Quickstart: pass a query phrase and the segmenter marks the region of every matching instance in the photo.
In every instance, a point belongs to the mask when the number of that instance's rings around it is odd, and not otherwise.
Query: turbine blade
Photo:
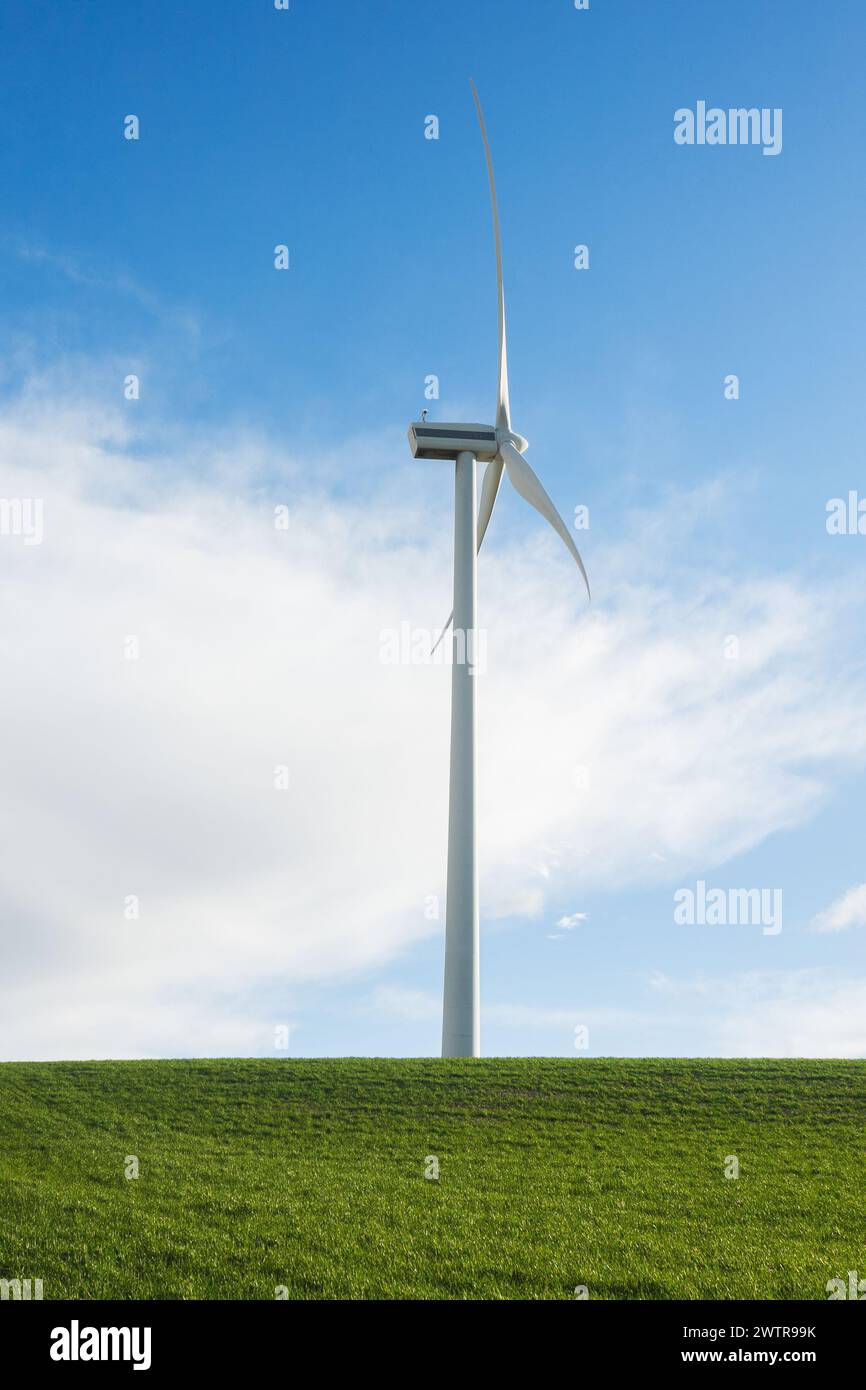
[[[498,294],[498,337],[499,341],[498,392],[496,424],[497,428],[510,429],[510,410],[508,384],[507,354],[500,223],[491,152],[481,105],[474,81],[470,82],[484,144],[490,190],[496,253]]]
[[[511,443],[506,441],[500,448],[510,480],[518,493],[545,518],[561,538],[574,558],[584,579],[588,595],[591,599],[589,582],[582,559],[566,525],[534,471],[523,456]]]
[[[439,636],[433,645],[430,653],[431,657],[435,652],[445,636],[453,620],[454,614],[452,610]]]
[[[479,552],[487,530],[500,484],[504,467],[503,458],[499,455],[487,464],[482,485],[477,528],[477,549]],[[446,634],[453,620],[453,610],[431,650],[431,656],[436,650]]]
[[[482,484],[477,530],[477,549],[480,550],[490,520],[502,477],[504,463],[500,453],[487,464]]]

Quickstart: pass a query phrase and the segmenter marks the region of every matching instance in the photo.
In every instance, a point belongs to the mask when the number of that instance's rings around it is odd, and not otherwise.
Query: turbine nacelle
[[[529,446],[527,440],[510,429],[493,427],[476,423],[464,424],[421,421],[412,423],[407,431],[412,457],[426,459],[455,460],[461,452],[472,452],[478,460],[488,462],[498,456],[504,444],[510,444],[523,454]]]
[[[421,421],[411,423],[408,432],[409,443],[413,457],[427,459],[456,460],[460,453],[469,452],[481,460],[490,461],[499,452],[500,444],[499,433],[494,427],[475,423],[464,424]]]

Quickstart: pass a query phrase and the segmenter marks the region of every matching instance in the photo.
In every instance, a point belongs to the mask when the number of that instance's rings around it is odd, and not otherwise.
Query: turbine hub
[[[529,441],[524,437],[509,429],[507,430],[497,430],[497,437],[500,442],[510,442],[522,455],[529,447]]]

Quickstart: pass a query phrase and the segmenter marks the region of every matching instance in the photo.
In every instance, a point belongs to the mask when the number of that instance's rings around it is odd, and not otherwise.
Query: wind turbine
[[[483,114],[475,83],[470,82],[486,154],[496,252],[498,296],[498,388],[495,426],[427,422],[426,418],[409,426],[408,437],[413,458],[455,460],[454,605],[439,642],[454,619],[454,640],[463,635],[463,660],[452,659],[452,689],[445,957],[442,1045],[442,1057],[478,1057],[480,1050],[479,896],[478,888],[476,792],[477,784],[476,685],[469,655],[477,638],[477,554],[486,533],[504,470],[517,492],[545,518],[560,536],[579,567],[589,595],[589,584],[582,560],[568,528],[524,455],[529,441],[512,431],[509,399],[500,224],[491,153]],[[476,461],[486,462],[476,526],[477,487]]]

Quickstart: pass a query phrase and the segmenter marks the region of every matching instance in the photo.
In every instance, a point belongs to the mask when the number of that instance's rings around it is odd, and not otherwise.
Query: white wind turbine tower
[[[442,635],[454,619],[454,638],[462,637],[464,651],[453,653],[445,958],[442,1057],[476,1057],[480,1055],[479,913],[476,806],[476,684],[469,654],[476,649],[477,555],[488,526],[504,469],[516,491],[553,526],[580,568],[589,595],[589,585],[583,562],[567,527],[524,455],[529,441],[512,431],[509,402],[500,225],[491,154],[481,106],[474,81],[471,85],[485,149],[495,237],[498,292],[498,394],[495,426],[418,422],[409,427],[409,444],[415,458],[455,460],[454,607]],[[486,461],[476,530],[476,461]]]

